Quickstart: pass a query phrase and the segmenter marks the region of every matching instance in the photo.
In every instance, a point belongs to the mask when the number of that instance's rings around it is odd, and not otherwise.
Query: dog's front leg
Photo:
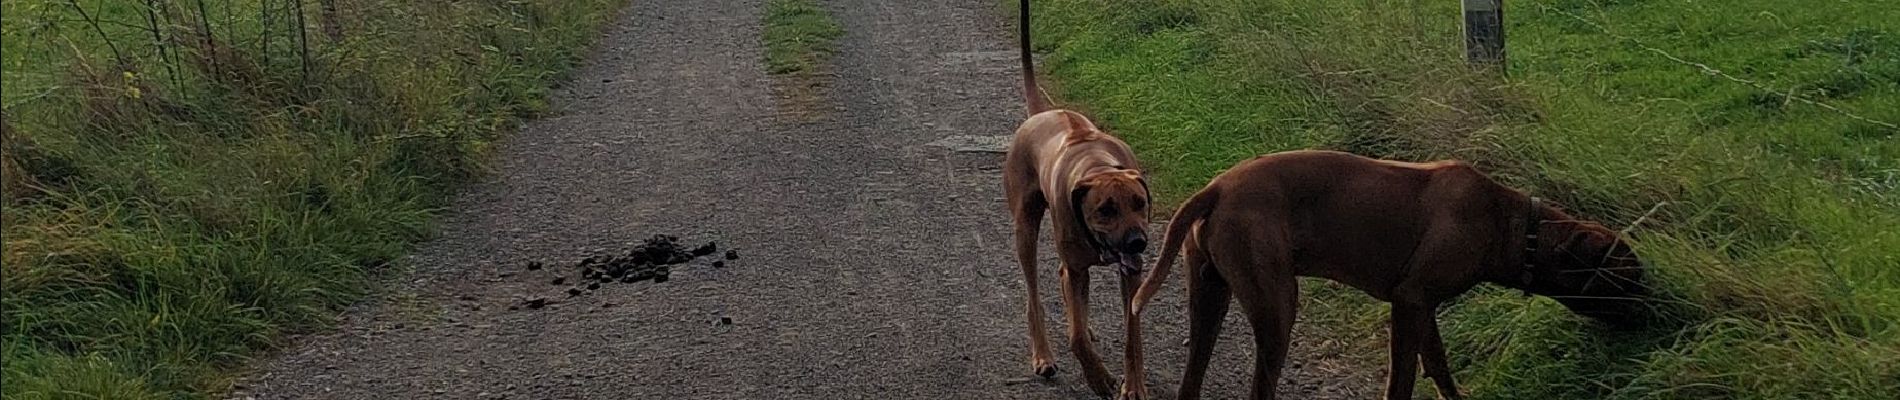
[[[1095,394],[1102,396],[1110,396],[1117,382],[1108,372],[1102,359],[1095,349],[1088,325],[1088,308],[1089,278],[1086,273],[1086,264],[1079,264],[1070,260],[1064,260],[1060,269],[1064,307],[1068,323],[1068,337],[1071,350],[1079,361],[1085,380]]]
[[[1037,255],[1037,242],[1045,205],[1039,196],[1015,204],[1020,204],[1015,210],[1015,251],[1025,279],[1027,289],[1026,304],[1026,317],[1028,322],[1030,346],[1030,364],[1032,373],[1045,378],[1053,377],[1057,373],[1045,327],[1046,321],[1043,311],[1044,305],[1040,297]]]
[[[1443,342],[1439,334],[1435,319],[1436,306],[1424,310],[1422,326],[1423,334],[1418,345],[1421,347],[1419,354],[1421,358],[1425,375],[1434,381],[1441,399],[1454,400],[1461,400],[1464,396],[1457,390],[1449,368]]]
[[[1139,316],[1134,314],[1132,306],[1133,297],[1140,284],[1141,274],[1120,273],[1121,283],[1122,301],[1126,323],[1126,334],[1124,346],[1125,361],[1124,366],[1126,372],[1123,378],[1119,400],[1142,400],[1147,398],[1142,336]]]
[[[1411,400],[1419,362],[1420,343],[1424,338],[1424,327],[1431,323],[1432,314],[1429,307],[1402,304],[1395,301],[1391,309],[1391,347],[1387,381],[1384,398],[1388,400]]]

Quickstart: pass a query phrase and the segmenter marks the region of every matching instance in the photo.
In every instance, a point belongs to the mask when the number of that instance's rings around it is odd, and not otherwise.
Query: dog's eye
[[[1130,207],[1132,211],[1140,211],[1144,209],[1146,205],[1146,203],[1140,199],[1137,199],[1130,202]]]

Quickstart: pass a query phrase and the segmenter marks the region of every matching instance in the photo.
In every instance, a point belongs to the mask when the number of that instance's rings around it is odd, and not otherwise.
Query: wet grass
[[[1654,267],[1663,321],[1644,331],[1620,334],[1600,329],[1551,301],[1492,288],[1476,290],[1442,312],[1441,321],[1461,384],[1478,399],[1561,398],[1888,399],[1900,394],[1900,310],[1900,152],[1892,126],[1900,117],[1900,9],[1880,1],[1813,2],[1746,0],[1725,2],[1536,0],[1508,4],[1509,79],[1474,70],[1463,63],[1458,2],[1411,2],[1047,0],[1035,2],[1045,71],[1060,81],[1060,100],[1082,109],[1132,144],[1155,175],[1159,197],[1177,201],[1235,162],[1265,152],[1323,147],[1398,159],[1461,158],[1590,218],[1629,230],[1640,254]],[[1305,323],[1325,325],[1371,367],[1383,366],[1385,306],[1351,289],[1311,279],[1305,285]]]

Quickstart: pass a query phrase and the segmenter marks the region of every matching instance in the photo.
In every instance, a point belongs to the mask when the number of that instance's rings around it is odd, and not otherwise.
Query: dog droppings
[[[694,257],[696,257],[708,255],[717,252],[717,242],[710,242],[695,249],[691,252]]]
[[[654,283],[663,283],[670,280],[672,265],[684,264],[703,256],[715,255],[720,249],[715,241],[691,248],[680,245],[679,238],[668,235],[654,235],[620,254],[609,253],[606,249],[595,250],[596,254],[589,256],[571,264],[571,269],[555,268],[540,261],[533,261],[528,264],[530,270],[548,269],[558,275],[549,282],[555,286],[566,286],[571,275],[575,278],[576,283],[565,290],[568,297],[578,297],[589,291],[599,290],[604,284],[650,281]],[[545,298],[537,298],[523,303],[528,309],[540,309],[548,303]],[[737,259],[737,252],[728,249],[725,255],[726,260]],[[716,260],[711,263],[714,268],[724,268],[725,261]],[[510,306],[511,311],[521,307]]]

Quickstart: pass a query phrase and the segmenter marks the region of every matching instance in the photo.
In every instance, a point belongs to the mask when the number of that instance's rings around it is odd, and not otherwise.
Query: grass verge
[[[1550,301],[1490,288],[1476,290],[1442,312],[1441,322],[1462,385],[1479,399],[1584,398],[1889,399],[1900,395],[1900,313],[1900,176],[1900,133],[1887,124],[1900,120],[1900,9],[1880,1],[1801,2],[1784,0],[1740,0],[1713,4],[1684,0],[1609,1],[1533,0],[1509,4],[1510,78],[1501,80],[1463,65],[1458,2],[1328,2],[1312,0],[1049,0],[1036,2],[1037,35],[1061,94],[1127,140],[1155,171],[1158,196],[1177,201],[1235,162],[1265,152],[1302,148],[1328,148],[1399,159],[1461,158],[1588,217],[1629,229],[1639,252],[1653,265],[1666,322],[1635,334],[1604,332]],[[1370,366],[1383,365],[1385,306],[1340,285],[1308,280],[1304,298],[1307,323],[1333,327]]]
[[[768,71],[773,74],[805,75],[817,72],[834,49],[834,40],[844,32],[827,12],[813,0],[769,0],[766,4],[762,34],[766,52],[765,61]]]
[[[522,120],[546,109],[547,88],[580,59],[586,45],[624,0],[554,0],[422,2],[376,0],[208,1],[23,0],[0,3],[0,66],[4,66],[1,218],[0,305],[5,398],[203,398],[228,388],[230,370],[286,333],[318,328],[362,294],[366,279],[427,233],[429,217],[458,182],[478,174],[491,143]]]

